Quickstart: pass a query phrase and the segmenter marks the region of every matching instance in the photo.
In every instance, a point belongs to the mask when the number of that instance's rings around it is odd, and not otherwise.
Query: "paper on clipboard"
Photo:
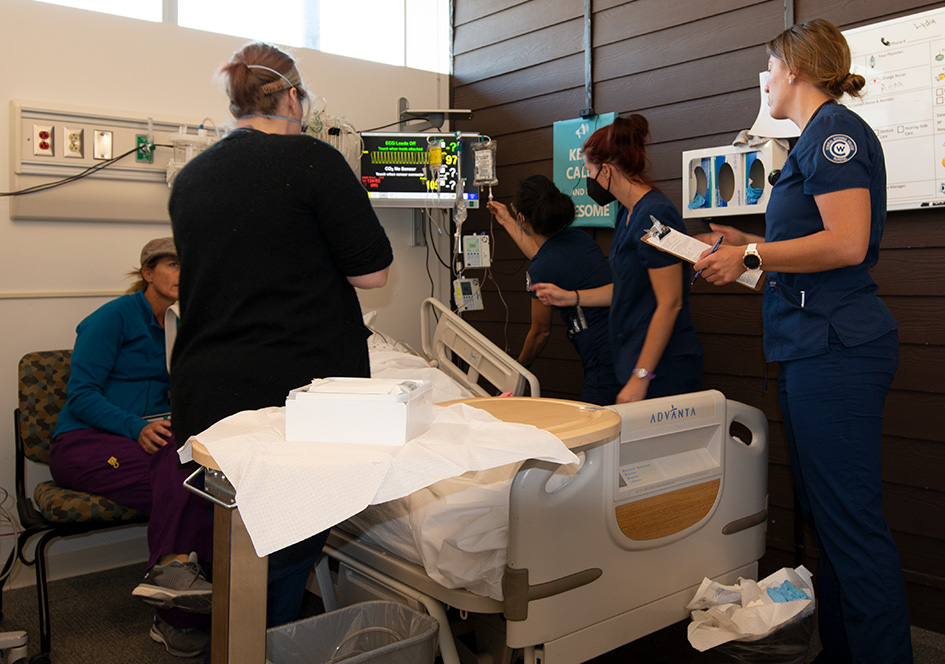
[[[648,244],[660,250],[678,257],[692,264],[698,261],[702,253],[711,246],[693,237],[664,225],[651,217],[654,222],[653,228],[646,232],[641,239]],[[763,274],[763,270],[747,270],[735,282],[755,290]]]

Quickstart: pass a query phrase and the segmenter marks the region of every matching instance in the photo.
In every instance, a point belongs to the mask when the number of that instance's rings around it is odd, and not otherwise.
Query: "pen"
[[[713,246],[709,254],[710,255],[716,252],[720,245],[724,237],[721,234]],[[691,287],[695,282],[702,274],[702,270],[700,270],[694,274],[690,282]]]

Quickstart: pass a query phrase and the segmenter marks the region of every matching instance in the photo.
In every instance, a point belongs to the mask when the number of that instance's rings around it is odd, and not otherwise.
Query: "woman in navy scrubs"
[[[648,135],[648,124],[645,117],[635,114],[626,118],[618,117],[613,123],[594,132],[584,145],[588,193],[600,206],[616,201],[620,202],[609,258],[614,284],[596,288],[568,291],[550,283],[533,283],[532,290],[539,301],[557,306],[610,306],[609,333],[617,380],[621,386],[616,403],[693,392],[701,385],[703,349],[689,315],[689,266],[676,257],[653,248],[641,239],[655,218],[665,225],[686,234],[685,225],[675,205],[657,189],[646,173],[645,141]]]
[[[883,405],[898,364],[898,324],[879,297],[869,270],[877,261],[886,215],[886,175],[882,148],[873,130],[855,113],[835,102],[844,93],[858,96],[866,80],[850,72],[851,55],[844,37],[833,24],[819,19],[793,26],[768,44],[770,78],[767,87],[772,117],[792,119],[802,132],[771,193],[767,209],[765,238],[751,236],[730,227],[712,226],[726,238],[720,249],[694,265],[710,283],[729,284],[747,269],[767,269],[763,307],[766,360],[779,362],[779,394],[797,492],[805,519],[814,533],[820,552],[818,583],[819,629],[823,650],[816,662],[910,663],[912,658],[906,595],[898,553],[882,511],[880,443]]]
[[[527,275],[527,283],[552,282],[569,291],[607,286],[612,282],[609,266],[598,244],[584,231],[570,227],[575,217],[575,207],[570,197],[560,192],[552,181],[539,174],[526,179],[516,192],[511,211],[502,203],[491,201],[486,205],[531,262]],[[615,376],[608,337],[608,309],[604,307],[571,307],[560,307],[560,315],[568,330],[568,337],[581,358],[584,371],[584,385],[580,397],[582,401],[599,405],[614,404],[620,388]],[[528,367],[541,352],[550,336],[554,308],[532,297],[531,324],[517,361]]]

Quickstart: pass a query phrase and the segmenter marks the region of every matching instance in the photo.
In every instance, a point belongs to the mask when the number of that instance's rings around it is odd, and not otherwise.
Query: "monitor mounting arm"
[[[471,119],[473,115],[471,109],[410,109],[406,98],[401,97],[398,102],[399,120],[399,131],[407,131],[407,123],[413,121],[425,121],[422,125],[409,127],[413,131],[425,131],[431,128],[440,131],[446,119]]]

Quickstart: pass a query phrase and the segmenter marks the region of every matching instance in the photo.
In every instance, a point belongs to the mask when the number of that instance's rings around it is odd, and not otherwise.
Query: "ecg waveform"
[[[385,150],[383,151],[371,151],[370,155],[372,163],[379,165],[426,165],[427,159],[425,152],[422,150]]]

